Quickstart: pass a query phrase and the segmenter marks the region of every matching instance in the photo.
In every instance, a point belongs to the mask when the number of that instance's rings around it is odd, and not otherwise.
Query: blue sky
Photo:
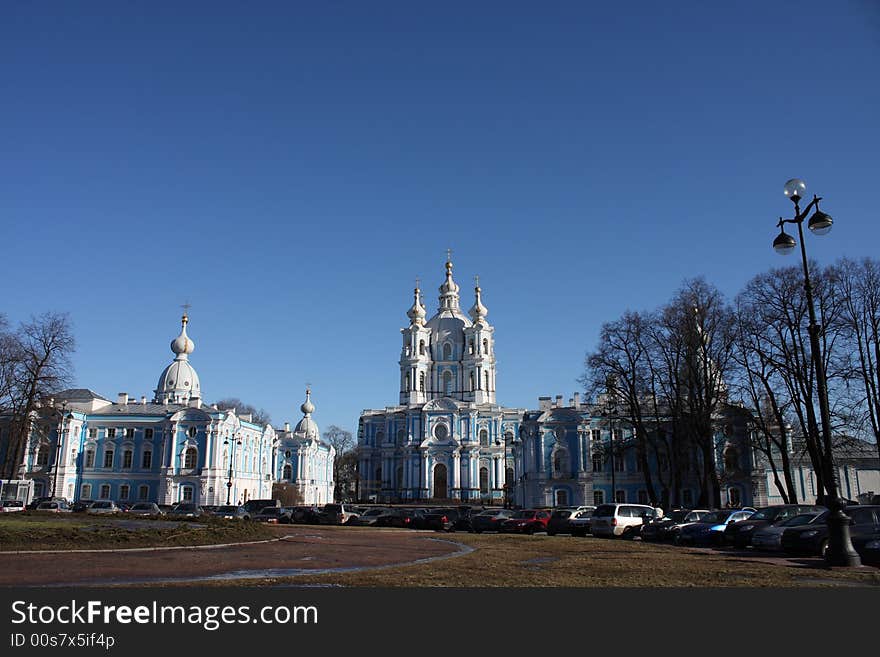
[[[3,3],[0,13],[0,218],[4,237],[1,310],[15,322],[46,309],[70,311],[76,329],[76,383],[112,397],[119,391],[151,396],[179,328],[180,304],[189,300],[195,364],[207,401],[234,395],[270,412],[276,424],[297,420],[305,382],[312,382],[318,423],[356,429],[359,411],[397,402],[400,335],[416,275],[422,277],[429,314],[436,308],[446,248],[451,248],[465,308],[472,304],[472,275],[479,274],[497,341],[499,402],[532,408],[538,395],[571,394],[601,325],[624,311],[663,304],[685,277],[703,275],[731,296],[755,273],[784,262],[770,249],[776,218],[791,211],[781,187],[788,177],[803,177],[836,221],[828,238],[808,238],[810,255],[820,261],[878,254],[877,204],[880,100],[880,6],[874,2],[473,3],[349,2],[295,3],[168,2]]]

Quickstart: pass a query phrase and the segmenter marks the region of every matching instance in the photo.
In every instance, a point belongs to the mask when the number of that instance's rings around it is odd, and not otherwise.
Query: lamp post
[[[233,434],[233,441],[231,443],[228,437],[224,440],[224,446],[229,447],[228,479],[226,484],[227,490],[226,503],[227,507],[231,504],[230,499],[231,495],[233,472],[233,467],[235,448],[236,445],[241,446],[241,440],[237,436],[237,434]]]
[[[67,401],[64,400],[61,407],[56,440],[56,452],[53,467],[53,473],[52,488],[50,496],[55,497],[57,489],[57,481],[61,450],[63,438],[63,434],[65,425],[65,420],[69,419],[67,416]]]
[[[820,455],[827,495],[826,504],[829,510],[827,522],[829,534],[826,561],[830,566],[860,566],[861,562],[851,543],[849,519],[843,511],[843,505],[838,492],[837,474],[833,459],[831,429],[826,373],[821,355],[819,337],[823,328],[817,323],[802,224],[811,210],[816,209],[808,221],[808,228],[816,235],[825,235],[830,231],[833,223],[831,217],[819,209],[820,197],[814,195],[812,200],[802,211],[799,204],[806,189],[805,181],[795,178],[787,181],[784,186],[784,193],[795,205],[795,216],[791,219],[779,219],[777,224],[781,233],[773,240],[773,248],[782,255],[792,253],[798,242],[784,231],[784,225],[790,222],[797,225],[804,277],[804,285],[809,315],[809,335],[812,361],[814,366],[822,427],[822,443]]]

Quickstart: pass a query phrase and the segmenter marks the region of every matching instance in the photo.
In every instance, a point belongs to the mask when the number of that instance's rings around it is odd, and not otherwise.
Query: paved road
[[[59,560],[59,554],[3,554],[0,572],[0,586],[24,585],[28,586],[99,585],[251,578],[290,575],[304,570],[353,569],[409,563],[425,559],[453,556],[462,552],[462,547],[431,532],[415,532],[408,530],[366,531],[343,527],[274,527],[281,540],[209,549],[182,549],[151,551],[112,551],[76,554]]]

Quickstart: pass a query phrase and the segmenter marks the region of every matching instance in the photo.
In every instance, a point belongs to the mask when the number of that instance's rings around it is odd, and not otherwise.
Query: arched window
[[[41,444],[38,449],[36,456],[36,466],[41,467],[46,466],[48,463],[49,446],[46,444]]]
[[[489,392],[490,386],[490,376],[489,372],[485,372],[484,374],[485,384],[485,390]]]
[[[93,468],[95,464],[95,451],[93,447],[89,447],[86,451],[85,456],[85,468]]]
[[[451,395],[453,391],[453,376],[451,371],[447,370],[443,374],[443,386],[444,394]]]
[[[196,467],[197,457],[197,450],[193,447],[188,447],[185,453],[184,460],[184,468],[191,469]]]
[[[405,385],[404,389],[407,391],[411,390],[411,377],[409,372],[407,372],[405,376]]]
[[[411,346],[408,344],[406,344],[404,349],[405,351],[405,356],[408,357],[411,355]]]
[[[114,452],[112,449],[106,449],[104,453],[104,457],[103,468],[113,468]]]
[[[406,440],[406,430],[404,429],[399,429],[397,433],[397,444],[400,445],[404,444]]]
[[[556,506],[563,507],[568,505],[568,491],[564,489],[557,489],[555,497]]]
[[[378,430],[376,434],[376,440],[377,444],[381,444],[383,443],[385,438],[385,434],[383,430]]]
[[[469,388],[472,393],[475,389],[475,380],[474,373],[470,371],[469,376]]]
[[[425,374],[426,373],[422,372],[419,375],[419,388],[420,392],[424,393],[425,391]]]
[[[122,467],[125,469],[131,469],[133,461],[133,449],[125,449],[123,453],[123,462]]]
[[[452,360],[452,346],[449,342],[445,342],[443,346],[443,360]]]
[[[419,345],[419,355],[425,355],[425,344],[424,340],[420,340]]]
[[[110,488],[111,488],[109,484],[101,484],[99,495],[100,499],[110,499]]]
[[[489,351],[489,342],[487,338],[483,338],[483,353],[488,355]]]
[[[86,500],[91,500],[92,494],[92,488],[91,484],[83,484],[81,488],[81,499]]]
[[[482,466],[479,471],[479,479],[480,491],[482,495],[489,495],[489,475],[488,468]]]
[[[292,465],[288,464],[284,466],[282,478],[288,481],[292,479]]]
[[[138,489],[138,500],[147,500],[149,493],[149,487],[146,485],[141,485]]]
[[[126,484],[121,484],[119,490],[119,500],[128,500],[130,492],[130,485]]]
[[[439,441],[444,441],[448,436],[448,429],[446,425],[447,424],[439,423],[435,425],[434,432],[434,437]]]
[[[489,435],[487,429],[481,429],[479,433],[480,444],[484,446],[489,446]]]
[[[468,348],[469,354],[474,354],[475,348],[474,340],[472,337],[469,341]]]

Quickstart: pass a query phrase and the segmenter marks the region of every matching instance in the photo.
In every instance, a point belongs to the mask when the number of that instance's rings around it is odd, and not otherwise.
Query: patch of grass
[[[426,534],[426,538],[447,538],[475,548],[471,554],[425,564],[357,572],[229,583],[234,585],[313,584],[378,587],[780,587],[804,586],[880,585],[880,570],[873,568],[854,570],[831,570],[820,567],[799,567],[770,564],[747,558],[697,552],[671,546],[609,539],[533,536],[456,534],[446,536]]]
[[[30,514],[0,515],[0,551],[25,550],[96,549],[200,545],[261,540],[277,536],[263,523],[221,521],[216,519],[194,522],[163,522],[158,525],[148,520],[141,522],[135,519],[79,516]]]

